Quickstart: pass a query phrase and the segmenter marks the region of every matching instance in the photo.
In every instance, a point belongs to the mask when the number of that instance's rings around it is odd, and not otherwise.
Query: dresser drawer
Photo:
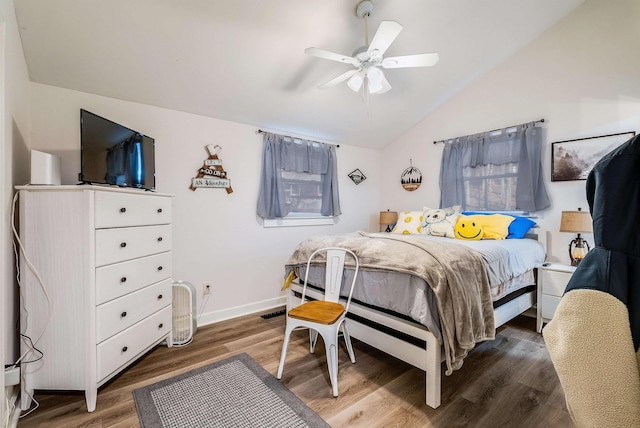
[[[172,247],[172,242],[171,225],[164,225],[160,226],[131,227],[127,228],[105,229],[96,230],[96,265],[97,267],[163,252],[169,251]]]
[[[170,333],[171,329],[172,311],[171,305],[155,313],[97,346],[97,377],[100,382],[108,376],[130,361],[135,358],[151,344],[155,341]]]
[[[542,303],[541,314],[544,319],[552,319],[558,306],[561,299],[560,297],[552,296],[544,294],[542,296]]]
[[[161,282],[98,306],[96,310],[96,328],[97,342],[99,343],[120,332],[162,308],[170,304],[172,299],[171,279],[167,279]]]
[[[172,202],[171,198],[167,197],[139,194],[118,193],[106,192],[96,192],[95,199],[95,228],[102,228],[139,226],[171,223],[172,217],[172,213],[171,206]]]
[[[548,270],[542,270],[541,274],[542,276],[542,293],[545,294],[561,297],[564,293],[565,290],[568,283],[571,278],[572,274],[568,272],[564,272]]]
[[[166,252],[160,254],[149,256],[120,263],[100,267],[96,269],[96,304],[101,304],[160,281],[171,277],[172,273],[172,252]]]

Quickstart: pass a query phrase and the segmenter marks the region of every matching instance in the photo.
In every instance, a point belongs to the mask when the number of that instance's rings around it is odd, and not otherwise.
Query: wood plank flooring
[[[309,354],[307,333],[294,331],[287,356],[282,382],[333,427],[572,427],[564,401],[564,396],[541,335],[535,333],[535,319],[520,316],[499,329],[495,340],[483,343],[471,352],[461,369],[448,376],[442,376],[442,406],[434,410],[425,405],[425,373],[354,339],[354,346],[357,362],[351,365],[344,345],[339,352],[339,398],[332,398],[323,345],[319,339],[316,354]],[[137,363],[99,390],[96,411],[87,413],[83,393],[37,391],[36,397],[41,407],[19,421],[18,427],[140,427],[131,390],[177,375],[241,352],[246,352],[272,374],[276,373],[283,340],[285,317],[279,316],[265,320],[255,314],[199,328],[193,342],[182,348],[157,347]]]

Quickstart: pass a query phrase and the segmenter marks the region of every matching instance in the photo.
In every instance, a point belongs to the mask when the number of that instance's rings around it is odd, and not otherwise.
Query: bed
[[[286,273],[295,272],[298,278],[303,278],[307,258],[315,249],[330,246],[349,248],[359,256],[360,269],[349,314],[348,328],[351,336],[425,371],[426,385],[426,404],[433,408],[440,406],[441,362],[446,361],[446,375],[461,367],[467,354],[477,343],[494,338],[496,328],[532,307],[535,302],[535,282],[534,268],[544,261],[545,247],[535,239],[523,239],[464,241],[427,235],[404,235],[381,233],[356,232],[348,234],[315,237],[301,242],[286,264]],[[323,299],[324,270],[322,266],[311,266],[306,294],[311,298]],[[287,310],[299,305],[302,286],[299,281],[295,281],[288,287]],[[350,284],[353,273],[346,265],[343,284]]]

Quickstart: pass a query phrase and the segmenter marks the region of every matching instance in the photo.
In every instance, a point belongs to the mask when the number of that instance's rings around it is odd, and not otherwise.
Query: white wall
[[[363,230],[377,230],[381,164],[380,151],[358,148],[341,142],[337,150],[342,214],[337,225],[327,226],[276,228],[264,229],[255,215],[263,136],[256,133],[256,127],[88,94],[35,83],[31,83],[32,134],[30,148],[58,154],[62,157],[63,184],[76,183],[80,165],[80,139],[79,110],[83,108],[156,138],[156,191],[174,194],[174,278],[192,282],[198,290],[198,306],[202,301],[202,282],[213,282],[213,292],[203,309],[203,320],[214,320],[233,315],[238,307],[263,301],[273,302],[281,293],[285,263],[299,241],[311,235]],[[220,159],[231,180],[233,193],[227,194],[224,189],[205,189],[189,190],[190,179],[195,176],[207,155],[204,146],[209,144],[219,144],[222,148]],[[359,167],[368,178],[357,187],[346,175]]]
[[[547,131],[547,144],[544,155],[544,173],[553,207],[538,214],[543,227],[551,231],[548,253],[550,260],[569,263],[567,247],[574,235],[558,232],[561,210],[587,209],[584,181],[550,182],[551,142],[611,133],[640,130],[640,6],[639,0],[589,0],[524,49],[476,81],[430,114],[421,122],[383,150],[382,205],[397,210],[420,210],[424,205],[437,207],[439,202],[438,174],[443,144],[433,146],[433,141],[480,132],[544,118]],[[400,186],[400,174],[408,166],[410,157],[423,174],[423,185],[415,192],[406,192]],[[593,245],[593,236],[585,235],[589,242]]]
[[[18,315],[17,308],[17,289],[15,285],[14,267],[9,224],[13,185],[21,181],[27,169],[26,154],[26,144],[23,137],[28,133],[28,75],[16,22],[12,0],[0,0],[0,61],[0,173],[2,177],[0,181],[0,346],[0,355],[5,364],[15,361],[18,356],[18,340],[15,331],[15,323]],[[0,421],[4,421],[4,377],[1,378],[0,386]]]

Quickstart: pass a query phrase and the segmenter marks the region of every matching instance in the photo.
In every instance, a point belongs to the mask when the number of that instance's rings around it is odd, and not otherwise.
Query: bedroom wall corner
[[[15,279],[15,271],[10,224],[10,216],[14,185],[18,184],[24,175],[21,171],[29,169],[24,160],[24,154],[27,150],[23,136],[27,133],[29,125],[28,95],[29,87],[29,77],[15,16],[13,0],[0,0],[0,162],[2,175],[0,193],[2,208],[0,216],[0,355],[5,364],[14,362],[18,358],[19,342],[14,326],[18,316],[18,291]],[[0,421],[8,421],[12,425],[18,422],[12,418],[18,413],[5,414],[5,398],[4,375],[0,383]]]

